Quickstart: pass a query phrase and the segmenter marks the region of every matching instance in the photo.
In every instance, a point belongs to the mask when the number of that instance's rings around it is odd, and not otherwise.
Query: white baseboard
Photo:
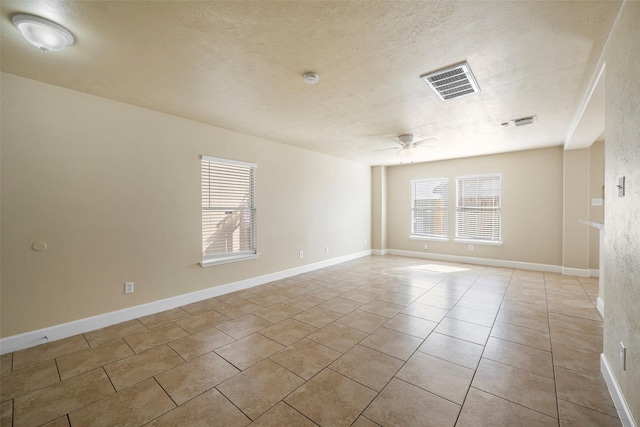
[[[627,403],[615,377],[604,353],[602,353],[600,357],[601,365],[601,370],[609,391],[618,413],[620,419],[624,427],[638,427],[634,419],[630,408]]]
[[[604,306],[604,302],[599,296],[597,297],[596,306],[597,310],[602,318],[604,319],[604,311],[605,313]]]
[[[54,341],[144,316],[160,312],[232,292],[256,286],[338,264],[371,255],[371,249],[322,261],[247,279],[148,303],[82,319],[0,339],[0,354],[12,352],[48,342]]]
[[[590,277],[600,278],[598,277],[600,277],[599,270],[600,269],[590,269]]]
[[[581,277],[591,277],[591,270],[587,269],[580,269],[576,268],[562,267],[562,274],[565,275]]]
[[[372,250],[372,252],[373,255],[382,256],[387,255],[388,251],[387,249],[379,250],[376,249]]]
[[[451,255],[423,252],[388,249],[387,253],[392,255],[421,258],[443,261],[455,262],[473,264],[522,269],[527,270],[562,273],[564,269],[560,266],[515,261],[491,259]]]

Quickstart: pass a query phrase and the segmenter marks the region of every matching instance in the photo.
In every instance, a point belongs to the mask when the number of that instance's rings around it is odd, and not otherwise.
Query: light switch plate
[[[624,197],[625,195],[625,177],[620,177],[622,178],[619,178],[617,187],[618,189],[618,196],[620,197]]]
[[[621,367],[622,367],[623,371],[626,370],[626,348],[622,342],[620,342],[619,355]]]

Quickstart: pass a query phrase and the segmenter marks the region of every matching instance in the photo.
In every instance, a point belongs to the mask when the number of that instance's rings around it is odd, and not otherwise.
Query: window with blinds
[[[411,182],[412,188],[412,228],[411,232],[412,236],[421,237],[447,238],[448,232],[448,178],[435,178],[433,179],[415,180]]]
[[[497,174],[456,177],[456,238],[480,241],[495,242],[501,242],[501,175]]]
[[[217,158],[202,156],[201,165],[202,209],[202,264],[205,265],[238,260],[256,256],[256,246],[255,164]]]

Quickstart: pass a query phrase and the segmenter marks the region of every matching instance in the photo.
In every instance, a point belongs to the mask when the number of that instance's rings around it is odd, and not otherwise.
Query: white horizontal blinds
[[[456,178],[457,190],[456,215],[456,238],[495,241],[501,241],[501,175],[489,175],[469,176]]]
[[[430,179],[412,181],[412,235],[431,237],[447,237],[448,231],[448,178],[436,178]]]
[[[201,164],[202,208],[202,246],[203,260],[209,260],[232,256],[256,254],[256,219],[255,196],[255,165],[246,163],[203,157]]]

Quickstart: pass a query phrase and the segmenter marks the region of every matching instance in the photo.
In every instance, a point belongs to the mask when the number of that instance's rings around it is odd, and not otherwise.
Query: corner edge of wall
[[[601,365],[601,371],[607,386],[609,393],[611,396],[619,416],[621,422],[624,427],[638,427],[630,408],[627,403],[617,381],[609,364],[605,354],[601,353],[600,357]]]

